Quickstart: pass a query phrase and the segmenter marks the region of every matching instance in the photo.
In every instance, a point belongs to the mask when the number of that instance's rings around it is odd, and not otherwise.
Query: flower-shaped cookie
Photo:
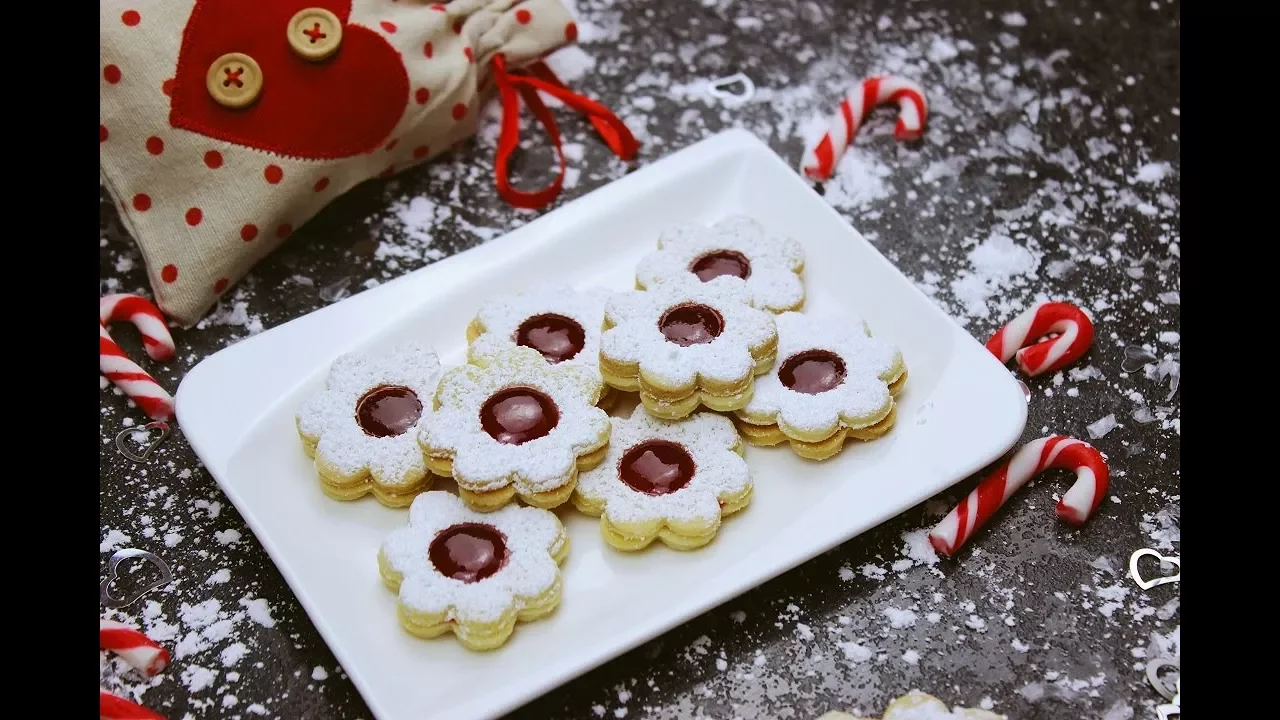
[[[357,352],[343,355],[332,363],[325,387],[304,401],[296,412],[296,426],[307,454],[313,458],[325,493],[338,500],[351,500],[372,492],[381,503],[398,508],[407,505],[433,482],[416,439],[421,418],[430,414],[429,400],[435,392],[440,369],[436,353],[428,346],[411,342],[378,354]]]
[[[558,517],[546,510],[513,506],[482,514],[469,509],[455,496],[442,490],[420,494],[409,509],[409,526],[392,532],[382,544],[377,558],[384,583],[398,594],[398,616],[403,627],[414,636],[432,638],[452,630],[463,645],[472,650],[489,650],[503,645],[512,634],[516,621],[529,622],[550,614],[560,603],[562,585],[559,565],[569,553],[569,539]]]
[[[751,396],[754,376],[771,367],[778,343],[773,314],[749,306],[746,286],[714,282],[702,284],[666,283],[644,292],[616,293],[605,305],[605,330],[601,339],[600,370],[607,384],[624,391],[639,391],[646,410],[661,418],[674,420],[691,414],[700,404],[724,412],[743,407]]]
[[[752,306],[775,313],[802,308],[806,293],[800,277],[804,264],[804,252],[799,243],[787,237],[772,233],[752,218],[739,215],[722,220],[710,228],[699,225],[681,225],[663,232],[658,239],[659,250],[644,257],[637,267],[636,284],[639,289],[649,289],[666,282],[721,282],[746,286]]]
[[[760,378],[750,402],[736,412],[739,430],[749,442],[759,445],[776,445],[786,439],[797,454],[815,460],[827,459],[840,451],[848,437],[871,441],[888,431],[896,418],[894,397],[906,382],[906,369],[899,349],[887,342],[871,337],[863,319],[850,316],[822,321],[797,313],[785,313],[777,316],[779,362],[769,374]]]
[[[603,321],[605,302],[611,291],[595,288],[579,291],[564,285],[542,284],[521,292],[495,297],[485,303],[467,328],[468,358],[474,364],[485,365],[490,357],[501,351],[518,345],[536,349],[552,364],[569,363],[583,366],[598,374],[599,342]],[[610,408],[618,396],[612,388],[608,388],[598,405],[604,409]]]
[[[456,479],[462,499],[473,509],[484,511],[497,509],[518,494],[525,503],[547,509],[568,501],[580,470],[596,466],[603,459],[610,435],[610,420],[604,411],[596,407],[604,388],[597,374],[585,366],[562,363],[551,366],[536,349],[518,346],[491,354],[485,366],[467,365],[444,372],[435,397],[435,411],[422,422],[419,441],[427,456],[426,463],[435,472]]]
[[[674,549],[691,550],[708,544],[715,536],[724,517],[746,507],[754,490],[749,469],[741,454],[742,444],[730,419],[710,412],[696,413],[682,420],[664,421],[636,411],[629,420],[615,419],[608,455],[600,466],[582,474],[571,500],[576,508],[590,516],[599,516],[602,534],[609,544],[621,550],[641,550],[658,538]]]

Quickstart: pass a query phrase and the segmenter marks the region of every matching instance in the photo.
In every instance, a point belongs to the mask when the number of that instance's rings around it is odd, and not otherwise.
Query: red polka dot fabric
[[[328,203],[366,179],[393,174],[426,161],[475,133],[481,106],[493,96],[490,60],[500,52],[512,68],[533,62],[576,38],[576,27],[561,0],[495,0],[427,5],[376,0],[354,0],[344,15],[341,51],[319,62],[296,56],[282,40],[293,5],[249,0],[195,0],[189,3],[139,3],[135,0],[100,1],[100,164],[106,185],[143,254],[158,305],[172,319],[188,327],[195,323],[262,258],[281,244]],[[260,64],[265,92],[247,107],[232,110],[211,101],[205,81],[211,59],[230,52],[246,52]],[[373,110],[361,114],[375,119],[316,131],[312,110],[317,93]]]

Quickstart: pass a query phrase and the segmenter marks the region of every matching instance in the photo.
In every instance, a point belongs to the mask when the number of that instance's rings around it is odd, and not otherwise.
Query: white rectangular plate
[[[763,144],[745,131],[727,131],[637,171],[504,236],[238,343],[204,360],[187,375],[177,393],[177,416],[189,442],[260,540],[376,716],[384,720],[494,717],[868,529],[981,469],[1017,441],[1026,420],[1026,404],[1014,377],[980,345],[918,290]],[[547,619],[518,627],[510,642],[498,651],[472,654],[450,637],[416,640],[397,626],[395,597],[380,581],[375,554],[384,535],[406,522],[406,511],[385,508],[371,498],[345,503],[324,497],[296,433],[293,413],[303,397],[322,385],[330,361],[343,352],[415,338],[432,342],[447,365],[465,358],[465,328],[485,298],[545,279],[628,290],[637,259],[654,248],[658,231],[681,221],[711,222],[739,211],[801,241],[806,251],[807,310],[825,314],[848,306],[863,314],[875,334],[900,346],[910,373],[892,433],[870,444],[857,444],[826,463],[804,462],[785,448],[748,448],[757,490],[749,508],[725,522],[716,541],[702,550],[683,554],[658,545],[638,554],[622,554],[604,545],[596,522],[565,506],[560,512],[572,539],[561,608]]]

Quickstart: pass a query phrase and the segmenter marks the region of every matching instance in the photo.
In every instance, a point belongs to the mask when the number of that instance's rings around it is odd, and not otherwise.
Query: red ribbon
[[[547,93],[587,117],[611,151],[626,162],[634,159],[639,147],[638,142],[623,122],[606,107],[595,101],[577,94],[568,89],[544,63],[538,62],[523,70],[508,71],[504,57],[500,53],[492,59],[495,81],[502,104],[501,130],[495,162],[496,185],[499,193],[505,200],[516,207],[538,209],[550,204],[562,190],[566,167],[559,128],[553,115],[538,95],[539,91]],[[519,116],[521,95],[552,141],[558,160],[559,168],[556,178],[540,190],[524,191],[512,187],[509,180],[509,158],[519,144]]]

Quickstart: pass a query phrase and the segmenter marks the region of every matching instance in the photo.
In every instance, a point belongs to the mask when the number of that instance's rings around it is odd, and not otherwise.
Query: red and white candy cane
[[[1088,316],[1078,307],[1064,302],[1041,302],[1028,309],[998,330],[986,344],[987,349],[1004,363],[1016,356],[1018,366],[1028,377],[1058,370],[1078,360],[1089,350],[1094,338],[1094,327]]]
[[[165,720],[163,716],[147,709],[131,701],[100,689],[100,720]]]
[[[1062,497],[1056,508],[1057,516],[1070,524],[1081,525],[1096,511],[1109,487],[1109,468],[1101,453],[1083,441],[1059,435],[1052,435],[1028,443],[1018,450],[1009,461],[980,481],[977,487],[929,533],[930,542],[938,553],[950,558],[980,528],[984,525],[1009,497],[1033,477],[1050,468],[1074,469],[1078,479]]]
[[[105,619],[100,619],[100,649],[111,651],[118,655],[130,665],[149,677],[156,675],[166,667],[170,659],[169,652],[136,629],[116,621]]]
[[[118,320],[127,320],[135,325],[141,333],[145,351],[152,359],[163,362],[173,358],[176,353],[176,347],[163,314],[152,302],[140,296],[129,294],[113,294],[102,297],[100,301],[100,322],[105,325]]]
[[[880,104],[898,103],[900,110],[894,133],[895,138],[901,141],[918,139],[923,133],[927,116],[927,103],[923,89],[912,81],[894,76],[880,76],[865,79],[857,89],[842,100],[829,128],[806,153],[801,164],[801,172],[811,179],[823,181],[831,177],[839,160],[871,110]]]
[[[145,350],[150,357],[161,362],[175,356],[176,348],[161,311],[148,300],[139,296],[126,294],[116,294],[103,297],[100,302],[100,372],[136,402],[152,420],[169,420],[174,416],[173,397],[149,374],[129,358],[109,334],[106,325],[116,320],[127,320],[136,325],[141,333]]]

